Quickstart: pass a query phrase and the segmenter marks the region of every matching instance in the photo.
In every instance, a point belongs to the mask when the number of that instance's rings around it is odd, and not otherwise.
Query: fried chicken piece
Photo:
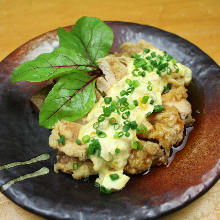
[[[62,120],[56,123],[54,128],[49,138],[49,144],[52,148],[57,149],[58,149],[57,162],[54,166],[54,169],[56,173],[60,170],[63,172],[72,174],[73,178],[78,179],[84,178],[98,173],[94,171],[92,161],[87,159],[86,154],[87,154],[85,145],[79,145],[75,143],[79,133],[79,131],[82,125],[78,124],[79,123],[70,122]],[[62,134],[65,138],[65,143],[58,143],[58,139],[59,140]]]
[[[138,43],[128,42],[123,43],[120,47],[120,52],[121,50],[122,55],[130,57],[132,55],[134,55],[140,52],[144,49],[147,48],[151,49],[154,47],[151,44],[143,40],[140,40]]]
[[[171,89],[169,92],[163,95],[162,96],[162,101],[164,106],[169,106],[169,107],[173,106],[176,107],[179,113],[181,118],[186,126],[189,126],[193,124],[194,120],[191,115],[192,113],[191,105],[186,99],[188,95],[187,94],[187,90],[185,87],[181,86],[180,87]]]
[[[78,136],[79,132],[80,129],[82,125],[78,124],[79,123],[70,122],[62,120],[56,123],[54,129],[53,129],[49,138],[49,144],[52,148],[57,149],[58,149],[58,151],[63,153],[70,157],[75,157],[82,161],[86,160],[86,146],[84,145],[77,145],[75,142]],[[62,134],[65,138],[65,143],[58,143],[58,139],[59,140]]]
[[[164,153],[164,150],[160,148],[159,144],[154,143],[150,141],[146,141],[140,140],[140,142],[143,147],[143,149],[141,150],[135,149],[131,150],[131,152],[127,162],[127,164],[124,170],[125,170],[126,173],[131,174],[137,174],[145,171],[151,167],[153,165],[157,165],[166,164],[167,162],[167,157]]]
[[[165,149],[166,155],[170,156],[170,150],[173,145],[177,145],[178,144],[182,141],[183,137],[184,128],[184,124],[180,117],[178,112],[176,108],[172,106],[173,107],[170,107],[166,106],[164,111],[160,113],[154,113],[149,116],[149,122],[153,125],[153,129],[149,132],[148,137],[149,139],[156,140],[158,141],[160,146],[161,146]]]
[[[70,173],[74,179],[79,179],[88,177],[88,176],[97,174],[97,173],[93,168],[93,163],[89,160],[81,161],[77,158],[71,157],[68,156],[63,153],[59,152],[57,156],[57,162],[54,166],[54,171],[57,172],[60,170],[61,171],[65,173]]]
[[[105,95],[112,84],[116,83],[115,82],[120,80],[124,76],[128,73],[128,67],[127,65],[131,59],[131,58],[123,56],[119,57],[118,57],[114,55],[108,55],[107,57],[101,58],[97,61],[99,65],[99,67],[102,71],[104,75],[104,77],[99,77],[97,80],[96,85],[101,94]]]

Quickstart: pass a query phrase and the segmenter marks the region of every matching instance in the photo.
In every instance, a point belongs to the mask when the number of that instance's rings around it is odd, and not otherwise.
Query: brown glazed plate
[[[193,129],[188,138],[186,145],[181,151],[177,152],[175,158],[169,166],[153,168],[147,175],[135,175],[122,191],[109,195],[101,194],[98,189],[94,187],[94,177],[87,181],[79,180],[73,180],[70,175],[53,173],[56,152],[49,148],[48,143],[49,130],[38,126],[38,115],[33,109],[29,101],[31,96],[43,87],[44,83],[35,83],[19,82],[15,84],[11,84],[11,75],[14,68],[25,61],[32,59],[42,53],[52,51],[58,44],[56,30],[43,34],[21,46],[13,52],[0,63],[0,165],[18,161],[25,161],[44,153],[48,153],[52,156],[50,160],[30,165],[0,171],[0,186],[17,177],[37,170],[44,166],[48,167],[51,172],[47,175],[26,180],[12,186],[2,193],[22,207],[32,212],[51,219],[152,219],[174,211],[185,206],[206,192],[220,178],[220,67],[207,55],[197,47],[191,43],[178,36],[150,26],[121,22],[106,22],[114,30],[115,38],[112,51],[117,51],[120,44],[126,41],[136,42],[141,39],[151,42],[155,46],[166,51],[180,62],[190,67],[193,74],[193,80],[189,88],[189,100],[192,104],[193,112],[198,109],[202,113],[198,115],[194,114],[196,121]]]

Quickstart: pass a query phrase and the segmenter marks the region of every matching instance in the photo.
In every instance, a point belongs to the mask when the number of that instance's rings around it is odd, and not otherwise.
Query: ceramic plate
[[[219,179],[220,173],[220,94],[220,67],[207,55],[197,47],[191,43],[178,36],[153,27],[131,23],[121,22],[106,22],[114,30],[115,38],[112,51],[117,51],[120,44],[126,41],[136,42],[141,39],[151,42],[154,46],[166,51],[180,62],[190,67],[193,73],[193,80],[189,88],[189,99],[193,107],[193,112],[198,109],[202,113],[194,115],[196,122],[184,148],[176,154],[175,158],[169,166],[154,168],[146,175],[138,175],[133,177],[126,187],[122,191],[109,195],[101,194],[98,189],[94,187],[94,178],[87,181],[82,181],[73,180],[70,175],[53,173],[56,152],[50,149],[48,145],[48,138],[50,131],[38,126],[38,115],[33,109],[29,100],[34,93],[43,87],[44,83],[35,83],[19,82],[13,85],[10,80],[13,69],[21,63],[34,58],[44,52],[49,52],[59,45],[55,30],[42,35],[24,44],[13,52],[0,63],[0,165],[16,161],[24,161],[44,153],[48,153],[52,156],[50,160],[33,164],[0,171],[0,185],[4,184],[10,180],[22,175],[33,172],[44,166],[48,167],[51,172],[47,175],[26,180],[10,187],[3,193],[20,206],[30,211],[47,218],[58,219],[146,219],[155,218],[185,206],[204,193]]]

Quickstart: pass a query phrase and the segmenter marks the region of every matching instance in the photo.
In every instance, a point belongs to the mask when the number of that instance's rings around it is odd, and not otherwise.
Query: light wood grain
[[[55,28],[72,24],[80,17],[84,15],[98,17],[103,20],[116,20],[133,22],[155,26],[177,34],[186,39],[194,43],[214,59],[220,65],[220,0],[187,0],[183,1],[179,0],[159,0],[155,1],[139,0],[113,0],[109,1],[99,0],[22,0],[0,0],[0,60],[2,59],[19,46],[34,37]],[[206,194],[185,208],[175,213],[161,219],[164,220],[176,220],[207,219],[216,220],[220,219],[220,180],[218,183]],[[0,193],[0,219],[9,220],[23,220],[30,219],[37,220],[42,219],[22,209],[10,201]]]

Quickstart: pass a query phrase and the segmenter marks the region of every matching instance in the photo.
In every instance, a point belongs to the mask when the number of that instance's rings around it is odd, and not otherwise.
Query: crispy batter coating
[[[57,149],[61,152],[65,154],[70,157],[75,157],[82,161],[86,159],[86,146],[84,145],[77,145],[75,142],[78,136],[81,125],[77,123],[65,121],[63,120],[56,123],[54,128],[49,138],[49,144],[52,148]],[[62,143],[58,143],[58,141],[61,135],[63,135],[65,138],[65,144],[63,145]]]
[[[60,170],[61,171],[67,173],[71,173],[74,179],[79,179],[89,177],[87,176],[98,174],[96,173],[98,172],[94,171],[92,162],[89,160],[81,161],[80,162],[78,158],[70,157],[64,154],[59,152],[57,156],[57,162],[54,166],[54,171],[57,172]]]
[[[136,54],[140,52],[144,49],[146,48],[150,48],[150,49],[154,47],[149,43],[143,40],[140,40],[138,43],[128,42],[123,43],[120,47],[120,49],[121,53],[125,56],[129,56],[130,57],[132,55]]]
[[[153,140],[157,140],[158,141],[160,146],[161,146],[165,149],[166,155],[170,156],[170,150],[173,145],[177,145],[178,144],[182,141],[183,137],[184,128],[184,124],[180,117],[178,112],[176,108],[174,107],[165,107],[165,111],[164,111],[160,113],[154,113],[149,116],[149,120],[152,125],[153,125],[153,129],[149,132],[148,138]]]
[[[177,87],[179,88],[174,88],[172,89],[167,93],[163,95],[162,96],[162,101],[164,106],[170,106],[168,107],[175,106],[178,111],[182,120],[183,120],[185,125],[187,126],[191,126],[193,124],[194,120],[191,115],[192,113],[191,105],[186,99],[188,95],[187,94],[187,90],[185,87],[181,86]]]
[[[114,55],[109,55],[105,57],[98,60],[99,68],[103,71],[104,77],[99,77],[97,80],[96,85],[98,90],[104,95],[106,94],[111,85],[123,78],[128,72],[127,64],[130,60],[131,58],[123,56],[118,57]]]
[[[167,158],[164,153],[163,149],[160,148],[159,144],[154,143],[150,141],[140,141],[143,147],[143,149],[141,150],[134,149],[132,150],[128,159],[127,164],[125,168],[125,172],[129,174],[137,174],[145,171],[151,167],[153,165],[157,165],[166,164],[167,160]]]

